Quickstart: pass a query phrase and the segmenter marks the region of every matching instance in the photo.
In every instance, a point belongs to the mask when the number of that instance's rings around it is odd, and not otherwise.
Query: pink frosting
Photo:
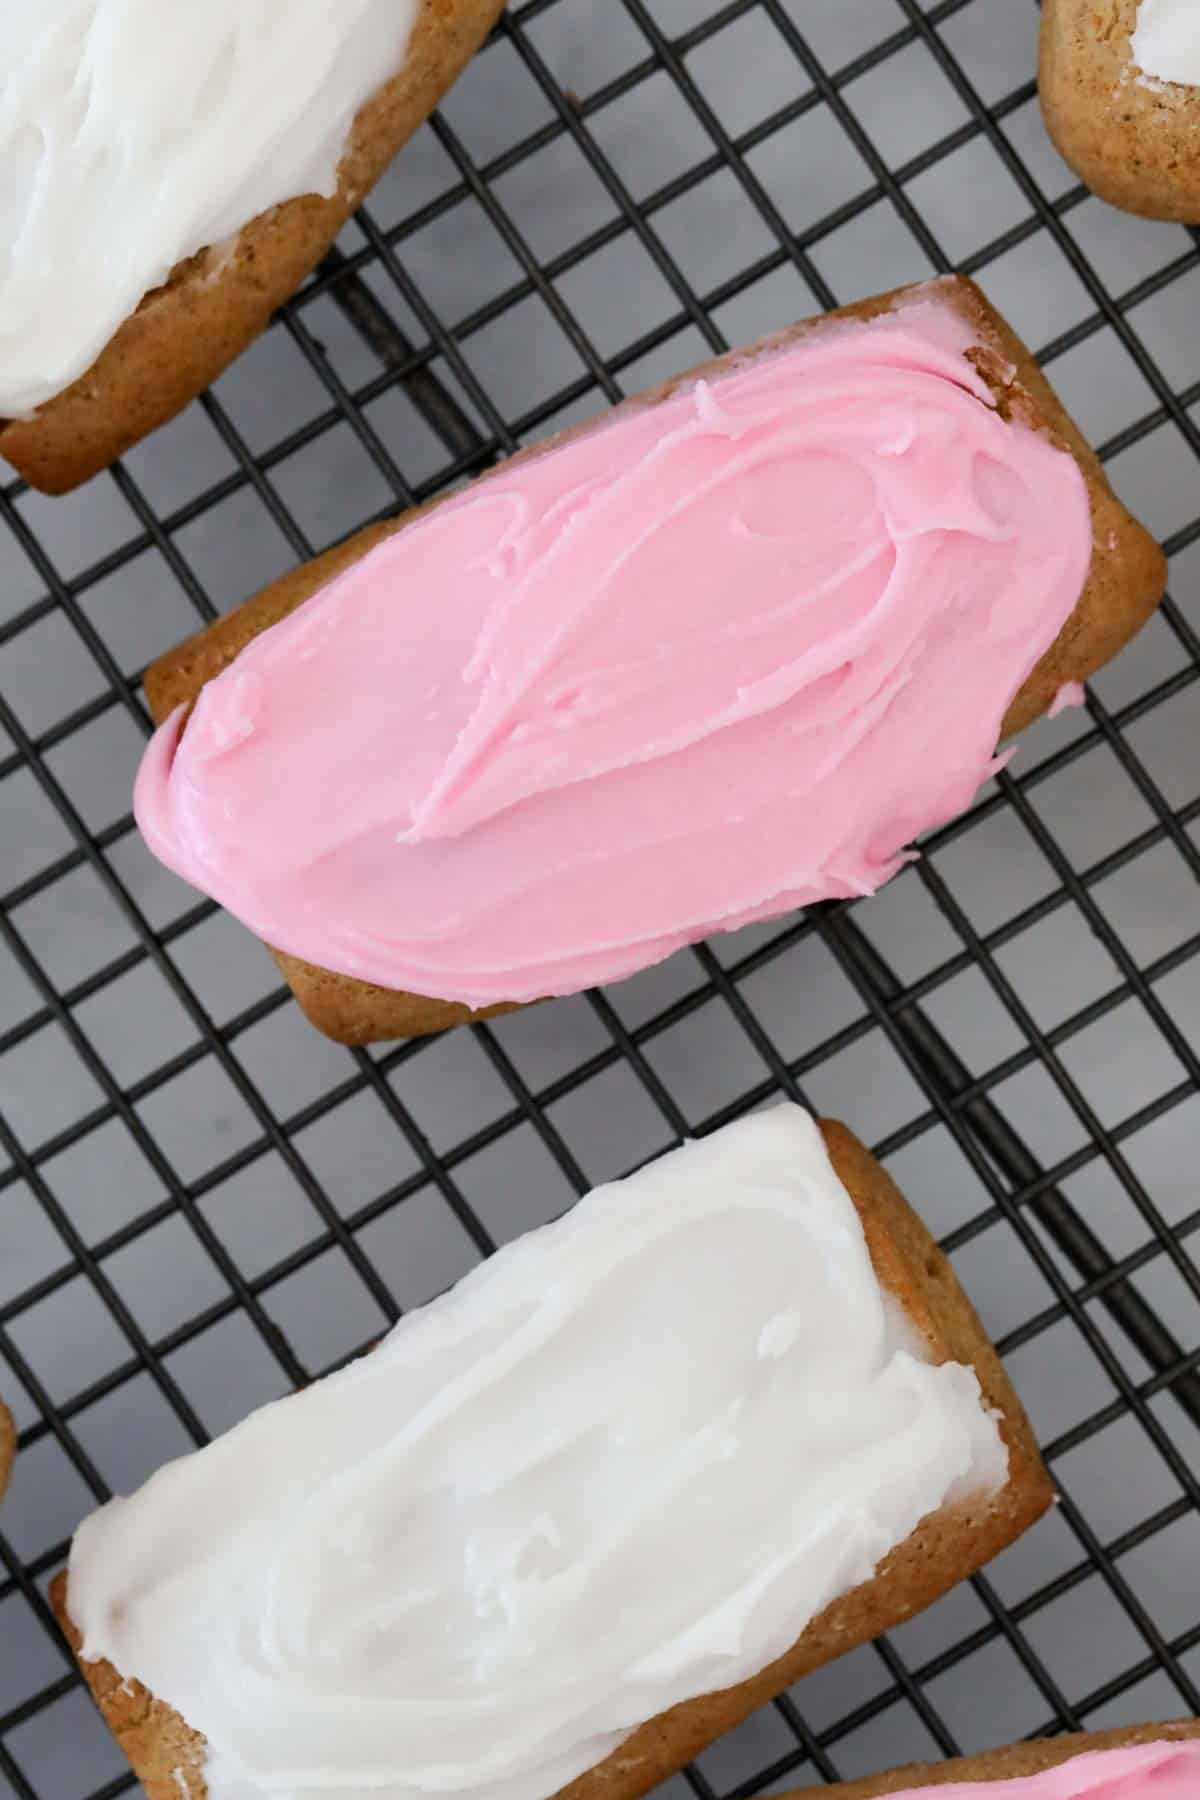
[[[1052,719],[1069,709],[1083,707],[1086,703],[1086,693],[1082,684],[1077,681],[1069,681],[1060,685],[1048,710],[1047,716]]]
[[[1090,563],[1091,533],[1087,488],[1073,459],[1030,429],[1003,421],[967,355],[972,332],[935,286],[877,321],[821,327],[651,407],[636,406],[546,454],[500,471],[388,539],[247,648],[154,736],[136,783],[136,816],[153,851],[280,949],[385,986],[475,1003],[566,993],[629,974],[691,941],[816,900],[871,893],[902,864],[911,838],[963,810],[989,773],[1008,703],[1074,608]]]
[[[903,1790],[894,1800],[1085,1800],[1194,1800],[1200,1795],[1200,1742],[1160,1743],[1124,1749],[1086,1753],[1036,1775],[1009,1780],[957,1783]]]

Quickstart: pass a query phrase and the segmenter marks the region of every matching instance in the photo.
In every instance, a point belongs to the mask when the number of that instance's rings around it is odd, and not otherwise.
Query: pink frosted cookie
[[[905,862],[912,839],[963,810],[995,767],[996,745],[1108,659],[1144,620],[1163,590],[1162,554],[1111,493],[1098,464],[1020,344],[970,283],[951,278],[860,304],[724,358],[507,462],[463,493],[361,536],[283,579],[150,669],[146,690],[160,726],[137,780],[136,817],[154,853],[271,943],[306,1012],[327,1034],[351,1043],[428,1032],[484,1011],[622,978],[701,938],[819,900],[871,893]]]
[[[831,1800],[951,1800],[1194,1800],[1200,1793],[1200,1721],[1188,1721],[1164,1725],[1143,1726],[1029,1742],[970,1758],[894,1770],[889,1774],[819,1790]]]
[[[1144,216],[1187,223],[1200,222],[1200,8],[1191,0],[1050,0],[1042,0],[1039,87],[1046,127],[1063,157],[1094,192],[1115,206]]]

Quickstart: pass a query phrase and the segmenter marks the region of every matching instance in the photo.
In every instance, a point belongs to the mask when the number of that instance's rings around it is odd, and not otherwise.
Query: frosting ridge
[[[1145,75],[1155,79],[1185,85],[1200,85],[1200,19],[1192,0],[1140,0],[1135,27],[1130,42],[1133,61]]]
[[[637,1726],[681,1700],[744,1680],[786,1651],[826,1603],[865,1579],[931,1510],[1003,1485],[1008,1454],[971,1368],[936,1365],[875,1275],[857,1213],[809,1116],[786,1104],[741,1121],[588,1196],[562,1219],[506,1246],[446,1295],[403,1319],[370,1356],[253,1415],[206,1449],[165,1466],[132,1498],[110,1502],[82,1525],[72,1546],[68,1598],[86,1658],[102,1656],[171,1705],[207,1739],[210,1800],[294,1799],[318,1790],[330,1800],[412,1800],[443,1793],[483,1800],[542,1800],[603,1759]]]
[[[492,476],[399,531],[256,640],[155,736],[139,776],[134,808],[151,849],[279,949],[388,987],[477,1004],[569,992],[628,974],[698,938],[821,899],[871,893],[904,862],[911,838],[963,810],[995,766],[995,746],[1011,699],[1072,611],[1086,577],[1092,543],[1087,489],[1074,460],[1029,427],[1002,419],[971,359],[972,329],[946,302],[927,297],[869,322],[822,327]]]

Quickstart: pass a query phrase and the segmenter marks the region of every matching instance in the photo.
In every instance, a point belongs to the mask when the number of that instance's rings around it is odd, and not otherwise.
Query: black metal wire
[[[70,845],[37,872],[0,885],[0,940],[35,992],[33,1007],[0,1032],[0,1060],[56,1026],[100,1093],[81,1117],[32,1145],[0,1114],[0,1215],[19,1185],[33,1197],[62,1243],[61,1264],[0,1304],[0,1355],[37,1414],[19,1437],[22,1456],[51,1438],[97,1500],[108,1490],[77,1429],[88,1409],[144,1375],[195,1444],[206,1430],[171,1369],[171,1356],[235,1313],[247,1321],[288,1383],[311,1375],[268,1310],[271,1293],[336,1247],[388,1320],[400,1309],[361,1241],[365,1230],[432,1185],[482,1255],[495,1237],[463,1190],[470,1161],[527,1125],[573,1191],[589,1185],[558,1111],[591,1082],[627,1070],[668,1140],[715,1128],[780,1090],[798,1098],[831,1059],[882,1033],[922,1092],[925,1107],[875,1147],[894,1156],[938,1126],[955,1141],[985,1201],[944,1240],[953,1252],[1003,1220],[1045,1280],[1050,1299],[1000,1342],[1010,1354],[1068,1320],[1111,1383],[1113,1398],[1045,1446],[1051,1468],[1123,1417],[1135,1418],[1176,1481],[1178,1496],[1104,1543],[1069,1491],[1060,1506],[1076,1559],[1017,1601],[1005,1601],[988,1575],[974,1581],[983,1622],[913,1667],[893,1642],[877,1646],[885,1680],[869,1700],[818,1729],[805,1717],[803,1691],[774,1703],[789,1748],[725,1791],[732,1800],[812,1770],[835,1779],[837,1747],[903,1699],[942,1751],[959,1748],[932,1686],[992,1644],[1007,1643],[1045,1704],[1044,1730],[1076,1727],[1154,1672],[1165,1676],[1180,1710],[1200,1711],[1194,1670],[1200,1619],[1167,1639],[1129,1584],[1123,1559],[1200,1507],[1200,1481],[1153,1402],[1166,1395],[1200,1425],[1200,1355],[1159,1318],[1136,1281],[1152,1265],[1167,1266],[1200,1299],[1195,1247],[1200,1208],[1169,1222],[1128,1159],[1129,1140],[1200,1092],[1200,1057],[1162,999],[1161,982],[1200,959],[1200,932],[1143,966],[1097,904],[1101,883],[1166,844],[1200,882],[1200,792],[1173,806],[1136,748],[1136,726],[1183,694],[1197,700],[1200,636],[1170,597],[1162,610],[1180,666],[1117,710],[1091,693],[1086,727],[932,838],[918,877],[956,947],[917,979],[901,980],[850,904],[815,908],[729,960],[698,946],[688,990],[634,1024],[605,992],[587,996],[600,1046],[551,1080],[531,1085],[496,1028],[476,1027],[475,1040],[508,1100],[496,1116],[439,1148],[404,1099],[406,1075],[429,1045],[348,1054],[341,1079],[281,1118],[240,1062],[236,1046],[287,1001],[277,987],[218,1025],[171,953],[216,910],[200,901],[159,929],[136,902],[114,859],[134,828],[128,815],[91,830],[55,772],[53,753],[115,708],[148,731],[139,670],[123,670],[86,604],[93,591],[153,549],[202,624],[218,611],[180,536],[235,495],[253,493],[297,559],[313,553],[308,530],[283,499],[275,476],[289,458],[345,423],[391,494],[382,515],[407,507],[484,468],[575,402],[619,399],[623,372],[689,326],[715,351],[726,346],[716,313],[762,278],[790,265],[827,307],[840,301],[813,255],[839,230],[885,201],[936,270],[954,267],[910,191],[916,179],[977,139],[988,144],[1021,190],[1028,213],[957,266],[975,275],[1041,232],[1079,276],[1091,310],[1040,351],[1046,365],[1111,328],[1147,384],[1154,405],[1100,448],[1114,458],[1168,423],[1200,464],[1199,385],[1175,392],[1130,317],[1136,307],[1200,267],[1200,242],[1122,292],[1106,284],[1065,224],[1086,193],[1044,194],[1005,128],[1036,91],[1032,78],[986,105],[953,50],[952,24],[980,0],[885,0],[895,27],[841,68],[827,68],[804,33],[803,9],[780,0],[726,0],[680,31],[665,29],[651,0],[621,0],[646,51],[599,89],[581,97],[559,86],[538,45],[538,20],[575,0],[517,0],[496,33],[549,105],[547,121],[488,161],[477,162],[445,116],[431,124],[454,175],[438,196],[386,228],[365,208],[361,247],[336,249],[273,328],[287,333],[326,397],[313,416],[256,455],[217,393],[200,403],[229,457],[229,472],[169,511],[157,510],[129,464],[110,475],[133,521],[125,541],[67,579],[28,520],[21,481],[0,485],[0,524],[27,558],[43,591],[0,623],[0,652],[45,618],[64,616],[92,657],[105,689],[37,735],[0,697],[0,782],[30,775],[64,827]],[[1174,1053],[1181,1079],[1114,1124],[1100,1119],[1061,1059],[1071,1040],[1133,998]],[[1120,764],[1154,821],[1089,867],[1073,868],[1036,810],[1037,789],[1102,745]],[[793,230],[753,170],[756,147],[819,106],[835,118],[865,165],[861,192]],[[115,1256],[173,1218],[187,1220],[229,1291],[157,1338],[141,1329],[107,1272]],[[1117,974],[1110,989],[1050,1029],[1040,1028],[1004,972],[1003,951],[1065,907],[1105,946]],[[691,54],[753,12],[768,18],[797,67],[796,97],[740,134],[727,131],[690,71]],[[638,200],[602,148],[592,122],[648,78],[665,73],[712,149]],[[890,166],[852,102],[852,84],[916,45],[932,56],[966,111],[965,121],[905,163]],[[467,200],[482,211],[518,270],[508,287],[453,323],[439,316],[405,266],[408,243]],[[940,855],[1002,813],[1018,818],[1050,866],[1051,890],[990,930],[976,930],[941,871]],[[119,1082],[77,1022],[77,1009],[147,963],[159,972],[188,1020],[192,1041],[134,1081]],[[613,216],[541,262],[499,197],[502,177],[567,138],[606,190]],[[383,1107],[416,1166],[385,1192],[344,1213],[325,1190],[297,1143],[302,1133],[364,1094]],[[515,417],[495,404],[469,361],[471,339],[535,295],[575,351],[583,372]],[[47,1178],[49,1165],[115,1120],[131,1135],[160,1184],[160,1199],[89,1244]],[[725,170],[768,233],[770,249],[708,291],[697,291],[656,229],[663,209]],[[675,311],[608,356],[601,354],[563,297],[562,278],[628,233],[669,288]],[[142,1104],[211,1057],[254,1121],[250,1138],[197,1178],[184,1180],[142,1119]],[[21,1322],[80,1276],[118,1325],[129,1355],[65,1399],[51,1395],[18,1345]],[[1068,1694],[1039,1654],[1029,1627],[1043,1610],[1098,1577],[1135,1629],[1141,1652],[1093,1692]],[[250,1277],[208,1222],[204,1200],[271,1154],[283,1161],[312,1215],[305,1241]],[[824,946],[858,995],[859,1014],[793,1058],[782,1054],[748,996],[753,980],[804,946]],[[22,1562],[0,1518],[0,1608],[20,1595],[55,1647],[58,1673],[0,1713],[0,1782],[23,1800],[64,1800],[38,1788],[15,1748],[22,1730],[79,1688],[43,1592],[68,1547],[58,1542]],[[124,951],[76,983],[58,986],[30,943],[26,921],[56,883],[85,868],[93,873],[131,938]],[[655,1063],[671,1031],[713,1006],[733,1021],[757,1059],[760,1077],[695,1119]],[[981,975],[1021,1046],[974,1074],[933,1020],[930,1003],[968,970]],[[1043,1071],[1081,1128],[1081,1145],[1044,1167],[1004,1108],[1003,1084],[1030,1069]],[[1070,1196],[1067,1184],[1091,1165],[1106,1167],[1142,1223],[1145,1240],[1125,1255],[1113,1254]],[[447,452],[437,473],[414,481],[378,432],[371,406],[400,389]],[[376,360],[368,380],[348,386],[321,344],[313,309],[333,304]],[[1097,1306],[1149,1371],[1136,1380],[1095,1321]],[[1200,538],[1200,508],[1165,546],[1178,555]],[[687,1777],[700,1800],[716,1800],[713,1782],[697,1769]],[[134,1786],[122,1775],[86,1796],[106,1800]]]

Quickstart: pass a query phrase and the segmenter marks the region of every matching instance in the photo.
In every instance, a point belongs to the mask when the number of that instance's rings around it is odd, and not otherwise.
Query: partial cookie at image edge
[[[1200,223],[1200,88],[1148,78],[1137,69],[1130,46],[1138,15],[1138,0],[1107,0],[1107,19],[1102,21],[1095,0],[1043,0],[1039,52],[1039,96],[1047,130],[1057,149],[1079,178],[1100,198],[1125,211],[1153,219],[1183,223]]]
[[[912,1790],[949,1784],[994,1783],[1040,1774],[1090,1752],[1122,1749],[1151,1744],[1200,1741],[1200,1721],[1184,1720],[1027,1741],[1007,1748],[933,1764],[907,1765],[882,1775],[815,1790],[830,1800],[882,1800],[886,1796],[900,1796],[900,1800]],[[799,1800],[799,1793],[780,1796],[780,1800]],[[979,1800],[988,1800],[985,1791]]]
[[[10,1479],[16,1451],[16,1429],[12,1416],[4,1402],[0,1399],[0,1498],[2,1498]]]
[[[845,320],[869,321],[923,295],[940,299],[968,320],[977,338],[973,355],[1002,416],[1027,424],[1074,457],[1086,484],[1092,514],[1093,560],[1082,593],[1059,635],[1014,698],[1004,722],[1004,736],[1015,734],[1047,711],[1064,684],[1086,680],[1133,637],[1157,606],[1166,582],[1163,552],[1112,492],[1099,461],[1026,348],[977,287],[963,277],[949,278],[892,291],[799,323],[755,344],[681,374],[564,434],[536,444],[498,466],[503,472],[638,410],[655,406],[691,383],[713,377]],[[389,536],[428,515],[441,502],[435,499],[386,523],[375,525],[283,576],[150,666],[144,684],[155,723],[160,725],[176,707],[193,703],[203,685],[227,667],[253,638],[288,615]],[[277,962],[308,1020],[334,1041],[355,1045],[425,1035],[512,1009],[507,1003],[476,1012],[461,1002],[389,989],[274,948]]]

